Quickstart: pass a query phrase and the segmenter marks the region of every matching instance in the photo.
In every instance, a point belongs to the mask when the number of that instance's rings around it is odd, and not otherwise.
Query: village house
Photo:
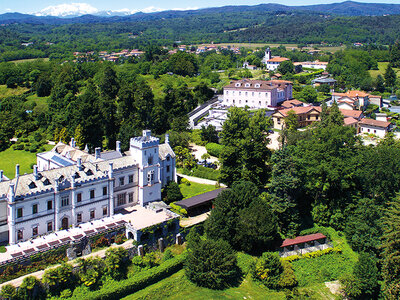
[[[291,110],[297,117],[299,127],[305,127],[312,124],[313,122],[320,121],[320,114],[322,109],[318,106],[301,106],[299,107],[295,107],[278,110],[272,114],[273,126],[276,129],[280,129],[280,130],[284,129],[285,125],[285,119],[288,115]]]
[[[393,126],[390,122],[382,121],[371,119],[363,118],[358,124],[360,129],[360,133],[371,134],[373,134],[381,138],[385,136],[387,132],[391,131]]]
[[[288,58],[276,56],[272,57],[270,48],[267,48],[265,51],[265,55],[262,61],[266,66],[267,70],[272,71],[273,71],[277,70],[280,64],[285,61],[289,61],[289,59]]]
[[[344,105],[340,108],[351,109],[365,110],[370,103],[369,99],[370,95],[369,94],[362,91],[354,90],[350,90],[352,91],[348,91],[345,93],[338,93],[336,92],[332,93],[332,101],[336,101],[338,104],[342,103],[346,103],[346,105]],[[354,108],[349,108],[352,106]]]
[[[272,80],[268,81],[262,80],[256,80],[242,79],[244,80],[233,81],[228,85],[224,87],[222,104],[228,106],[244,107],[247,106],[251,108],[269,108],[276,107],[279,103],[292,98],[292,88],[293,84],[291,81],[279,80]]]

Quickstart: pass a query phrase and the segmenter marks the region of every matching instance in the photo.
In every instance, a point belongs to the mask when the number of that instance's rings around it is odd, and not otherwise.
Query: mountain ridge
[[[372,16],[395,15],[400,14],[400,4],[366,3],[351,1],[338,2],[340,3],[307,5],[299,6],[289,6],[281,4],[272,3],[253,5],[235,5],[216,7],[203,8],[195,10],[169,10],[158,12],[147,13],[139,12],[128,15],[124,12],[121,13],[109,11],[102,11],[95,14],[88,14],[77,16],[55,17],[57,16],[39,16],[15,12],[11,13],[0,14],[0,24],[22,23],[43,24],[66,24],[100,22],[131,22],[157,20],[165,18],[171,19],[176,18],[188,17],[192,15],[205,15],[211,13],[238,12],[248,12],[252,11],[262,13],[275,13],[306,12],[342,16]]]

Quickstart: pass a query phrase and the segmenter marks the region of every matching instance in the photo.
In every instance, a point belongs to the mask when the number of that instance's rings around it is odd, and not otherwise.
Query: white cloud
[[[35,14],[35,15],[40,16],[56,16],[63,17],[72,15],[76,15],[93,14],[98,12],[98,9],[86,3],[73,3],[69,4],[65,3],[59,5],[53,6],[49,6],[36,13]]]
[[[10,12],[12,10],[10,8],[6,8],[5,11]]]
[[[172,10],[180,11],[193,10],[197,10],[200,8],[198,7],[188,7],[184,8],[173,8]]]

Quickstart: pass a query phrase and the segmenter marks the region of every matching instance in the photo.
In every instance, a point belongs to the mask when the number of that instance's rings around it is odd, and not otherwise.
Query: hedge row
[[[187,216],[187,210],[178,205],[177,206],[174,202],[169,204],[172,209],[177,213],[183,216]]]
[[[185,175],[197,177],[212,180],[218,181],[220,176],[220,172],[219,170],[215,170],[211,168],[207,168],[202,166],[198,166],[190,170],[183,168],[181,168],[177,171]]]
[[[86,291],[85,295],[76,294],[74,293],[71,299],[85,299],[89,300],[102,299],[120,299],[138,291],[144,288],[170,276],[178,271],[182,269],[185,258],[185,254],[170,259],[158,266],[142,272],[127,279],[119,281],[112,281],[105,284],[100,290],[89,292]]]
[[[283,258],[282,257],[282,261],[292,262],[300,259],[307,258],[314,258],[322,256],[328,254],[335,254],[342,253],[342,249],[339,247],[336,247],[332,248],[328,248],[323,250],[307,253],[306,253],[302,255],[294,255]]]
[[[222,152],[223,147],[224,146],[216,143],[207,143],[205,147],[207,151],[211,156],[220,157],[221,152]]]

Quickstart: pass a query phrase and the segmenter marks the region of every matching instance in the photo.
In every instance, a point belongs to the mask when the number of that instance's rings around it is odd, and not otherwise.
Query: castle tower
[[[159,156],[159,139],[155,137],[151,136],[151,130],[144,130],[142,136],[131,138],[130,143],[130,150],[131,156],[139,163],[139,196],[138,194],[139,202],[143,207],[150,202],[160,200],[161,190],[160,165]]]

